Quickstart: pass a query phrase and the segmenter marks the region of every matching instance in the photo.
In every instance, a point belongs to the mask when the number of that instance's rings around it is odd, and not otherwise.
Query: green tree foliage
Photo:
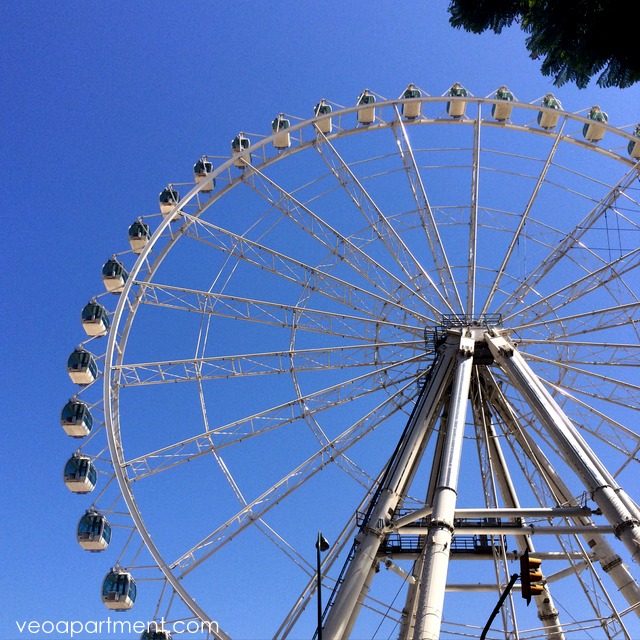
[[[640,80],[640,47],[637,42],[640,25],[640,3],[617,0],[606,2],[599,0],[451,0],[449,7],[451,26],[475,33],[481,33],[489,29],[498,34],[515,22],[528,35],[526,44],[532,58],[543,59],[541,70],[544,75],[554,76],[554,85],[559,86],[572,81],[580,88],[585,88],[593,77],[599,74],[597,84],[602,87],[628,87]]]

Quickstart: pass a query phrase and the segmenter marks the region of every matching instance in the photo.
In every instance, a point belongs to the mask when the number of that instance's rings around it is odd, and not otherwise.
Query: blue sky
[[[348,107],[365,87],[389,98],[398,96],[410,81],[439,96],[458,80],[476,95],[489,95],[504,83],[525,103],[553,90],[570,112],[600,104],[617,127],[633,124],[640,118],[640,89],[555,88],[526,53],[523,34],[511,29],[499,36],[466,34],[448,26],[447,1],[397,2],[341,0],[316,3],[287,0],[276,3],[250,1],[188,2],[33,2],[28,0],[0,5],[3,98],[1,102],[5,247],[5,268],[1,272],[3,341],[1,382],[5,409],[3,441],[6,454],[2,506],[3,590],[6,602],[0,614],[0,640],[44,636],[19,634],[15,621],[99,619],[106,615],[98,597],[103,561],[82,552],[74,541],[74,529],[85,504],[64,487],[60,471],[74,447],[57,423],[60,409],[73,392],[64,367],[68,354],[82,338],[78,315],[88,299],[101,290],[100,267],[113,252],[125,249],[127,227],[138,215],[155,209],[157,194],[176,174],[183,175],[203,153],[223,156],[229,152],[229,142],[240,130],[268,134],[271,120],[280,112],[309,118],[313,105],[323,97]]]

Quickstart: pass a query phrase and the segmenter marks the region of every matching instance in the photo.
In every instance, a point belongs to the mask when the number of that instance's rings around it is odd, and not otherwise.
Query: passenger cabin
[[[357,105],[364,107],[358,110],[358,123],[364,125],[369,125],[373,123],[375,119],[375,96],[366,88],[360,95],[357,100]]]
[[[97,483],[97,471],[90,458],[82,454],[74,453],[65,465],[63,475],[65,484],[71,492],[79,494],[85,494],[93,491]]]
[[[560,114],[556,112],[562,109],[561,102],[550,93],[543,98],[541,104],[542,110],[538,112],[537,121],[541,128],[549,130],[555,128],[558,123]]]
[[[635,140],[631,140],[628,144],[628,152],[631,158],[636,159],[640,159],[640,123],[636,127],[633,135],[634,135]]]
[[[61,413],[60,421],[65,433],[71,437],[78,438],[86,437],[91,432],[93,425],[93,417],[86,403],[81,401],[76,398],[71,398],[64,406]]]
[[[165,217],[172,215],[171,220],[175,221],[179,219],[182,213],[178,207],[180,196],[179,192],[170,185],[169,185],[159,194],[158,198],[161,214]]]
[[[210,178],[214,168],[213,163],[204,156],[194,164],[193,171],[195,180],[197,184],[204,184],[201,190],[202,192],[207,193],[211,192],[215,187],[215,178]]]
[[[597,142],[603,139],[605,132],[604,124],[608,123],[608,115],[596,105],[591,108],[589,112],[588,117],[591,122],[583,124],[583,137],[590,142]]]
[[[166,630],[161,628],[161,625],[157,625],[153,623],[141,634],[140,640],[172,640],[171,634]]]
[[[495,99],[501,101],[494,104],[491,112],[494,119],[500,122],[504,122],[510,118],[512,110],[512,102],[514,99],[513,93],[508,90],[506,86],[501,86],[496,92]]]
[[[115,568],[108,573],[103,582],[102,593],[102,601],[110,610],[121,611],[129,610],[133,607],[137,593],[136,583],[131,574],[123,570]]]
[[[128,274],[123,265],[117,258],[113,257],[102,266],[102,279],[106,290],[111,293],[118,294],[122,292],[128,278]]]
[[[289,134],[290,120],[284,117],[284,114],[280,113],[272,122],[272,131],[275,135],[273,143],[274,147],[279,150],[285,149],[291,146],[290,133]]]
[[[77,538],[78,542],[83,549],[92,552],[99,552],[104,550],[109,546],[112,531],[110,525],[105,516],[92,509],[87,511],[80,520],[77,527]]]
[[[105,308],[95,301],[90,301],[83,309],[81,313],[81,323],[87,335],[93,337],[100,337],[107,334],[110,326],[110,319]]]
[[[67,362],[67,371],[73,383],[80,385],[87,385],[93,383],[96,379],[98,375],[98,368],[94,356],[89,352],[81,348],[77,348],[70,355]]]
[[[135,254],[140,254],[144,249],[150,240],[151,234],[149,225],[137,219],[128,229],[128,236],[130,247]]]
[[[324,100],[322,100],[314,106],[314,116],[319,119],[322,116],[327,116],[332,113],[332,106]],[[320,132],[326,135],[332,132],[332,117],[327,117],[321,119],[316,122],[316,126]]]
[[[246,160],[239,155],[250,147],[250,141],[243,133],[239,133],[233,140],[231,144],[232,154],[236,157],[233,165],[243,170],[248,162],[250,162],[250,154]]]
[[[421,114],[421,102],[417,101],[403,103],[402,108],[402,115],[406,118],[412,120],[418,118]],[[420,98],[422,94],[420,90],[416,88],[414,84],[409,84],[403,94],[402,98],[406,100],[411,99]]]
[[[457,99],[447,102],[447,113],[454,118],[460,118],[464,116],[466,108],[466,101],[458,99],[460,98],[467,97],[468,93],[467,91],[460,83],[456,82],[448,91],[448,96]]]

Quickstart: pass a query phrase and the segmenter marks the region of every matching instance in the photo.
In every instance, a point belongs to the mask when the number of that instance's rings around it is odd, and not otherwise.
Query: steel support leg
[[[616,530],[616,534],[629,551],[634,561],[640,562],[640,524],[633,508],[629,508],[631,500],[617,484],[565,414],[512,344],[502,336],[491,336],[487,334],[487,342],[496,362],[523,396],[553,440],[567,463],[576,473],[608,521]]]
[[[427,537],[424,565],[420,583],[420,595],[414,635],[414,640],[437,640],[440,634],[451,543],[454,529],[454,522],[460,462],[469,396],[469,392],[473,362],[474,338],[462,336],[460,342],[460,351],[457,357],[444,446],[437,487],[435,491],[432,516]]]
[[[377,496],[369,517],[356,538],[358,545],[354,556],[346,572],[344,580],[327,615],[324,627],[324,637],[330,640],[348,639],[357,612],[366,594],[372,570],[377,562],[377,555],[384,536],[383,528],[388,525],[393,514],[404,497],[427,438],[437,418],[437,412],[441,406],[441,399],[450,382],[457,349],[455,336],[450,338],[437,358],[431,378],[420,397],[416,409],[396,453],[396,458],[390,462],[390,472]]]
[[[489,419],[487,424],[488,446],[501,495],[507,507],[520,508],[520,503],[505,460],[499,440],[495,431],[493,421]],[[538,617],[545,628],[545,632],[548,640],[564,640],[565,636],[559,621],[558,611],[554,605],[553,599],[548,585],[544,585],[545,591],[544,597],[535,598],[534,602],[538,610]],[[534,546],[529,538],[525,536],[516,536],[516,541],[519,553],[522,554],[528,551],[534,554],[535,550]]]
[[[567,505],[578,505],[577,501],[566,484],[553,468],[551,464],[534,439],[522,428],[497,383],[492,377],[485,376],[484,381],[487,385],[487,393],[489,401],[522,449],[527,452],[534,464],[546,481],[559,503]],[[634,612],[640,618],[640,587],[622,560],[604,536],[597,532],[591,519],[586,517],[574,517],[573,521],[577,526],[593,526],[593,532],[581,535],[588,546],[595,555],[603,570],[608,575]]]

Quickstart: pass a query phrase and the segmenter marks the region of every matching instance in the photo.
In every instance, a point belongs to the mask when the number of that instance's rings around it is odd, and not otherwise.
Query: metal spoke
[[[281,186],[254,167],[248,166],[246,172],[245,183],[303,229],[316,241],[320,242],[338,261],[346,263],[358,274],[392,299],[419,299],[429,308],[429,302],[417,292],[409,288],[405,282],[390,272],[379,262],[370,257],[361,247],[329,225],[326,221],[298,200]],[[267,185],[278,192],[276,196],[271,195],[267,189]],[[432,312],[437,313],[437,309],[431,307]],[[255,180],[256,174],[261,180]]]
[[[384,245],[402,271],[408,282],[412,284],[417,292],[423,295],[428,291],[435,293],[448,312],[455,313],[455,309],[451,306],[435,283],[406,245],[370,195],[358,179],[351,168],[343,159],[328,138],[321,134],[322,144],[316,145],[316,149],[334,174],[337,181],[347,192],[351,198],[353,203],[361,213],[370,226],[372,232]],[[437,300],[430,307],[436,309]]]
[[[272,273],[283,279],[321,294],[344,305],[348,308],[366,312],[373,316],[384,313],[386,307],[404,309],[391,300],[377,295],[333,276],[326,272],[289,257],[279,252],[231,232],[218,226],[198,219],[194,219],[195,225],[185,230],[184,235],[206,244]],[[195,228],[201,228],[205,233],[197,232]]]
[[[182,439],[175,443],[123,462],[123,467],[129,468],[129,480],[136,481],[148,476],[174,467],[208,454],[212,451],[222,449],[285,426],[303,418],[307,412],[313,412],[314,415],[378,392],[380,375],[399,365],[390,365],[334,385],[224,425],[213,428],[197,435]],[[399,363],[406,371],[401,369],[395,380],[395,384],[401,389],[411,380],[415,379],[415,366],[419,361],[419,357],[415,356]]]
[[[637,179],[638,171],[632,168],[624,177],[615,184],[601,200],[575,227],[565,234],[562,241],[533,269],[531,275],[527,277],[512,295],[510,307],[514,307],[514,303],[530,291],[534,290],[544,277],[552,271],[566,256],[572,249],[580,245],[581,240],[589,229],[593,228],[606,212],[614,207],[621,194],[628,190]],[[496,310],[506,315],[511,310],[504,303]]]
[[[415,201],[424,233],[433,259],[440,286],[451,306],[462,311],[463,305],[454,275],[430,204],[409,138],[406,127],[396,106],[396,120],[392,129],[395,136],[413,197]]]
[[[406,348],[423,352],[424,342],[419,340],[414,342],[368,344],[364,345],[344,345],[336,347],[276,352],[240,354],[127,364],[115,368],[120,374],[119,387],[129,387],[143,385],[222,379],[234,377],[272,375],[276,375],[289,372],[293,366],[298,371],[323,371],[329,369],[341,369],[357,367],[390,367],[406,362],[406,355],[402,355]]]
[[[272,487],[224,523],[200,542],[174,561],[171,566],[182,568],[180,575],[181,579],[192,571],[242,530],[251,524],[252,520],[263,515],[330,463],[336,454],[342,454],[368,433],[380,426],[394,413],[401,409],[412,398],[402,395],[414,384],[411,383],[400,388],[398,394],[387,399],[356,422]]]
[[[509,245],[490,290],[482,310],[482,314],[488,313],[493,301],[494,296],[500,285],[501,280],[506,271],[509,264],[513,257],[537,196],[546,178],[561,140],[562,133],[564,129],[565,121],[559,129],[559,130],[539,175],[528,202],[520,218],[520,220]]]

